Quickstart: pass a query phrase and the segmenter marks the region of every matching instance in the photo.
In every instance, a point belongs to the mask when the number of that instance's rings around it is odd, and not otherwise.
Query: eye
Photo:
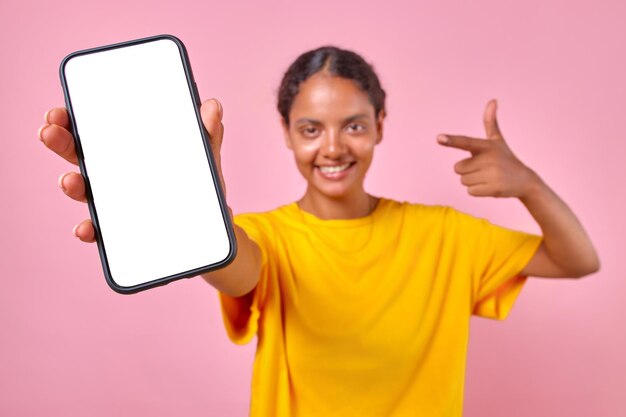
[[[300,131],[303,136],[311,138],[317,136],[319,133],[319,129],[315,126],[309,125],[301,128]]]
[[[360,123],[351,123],[347,125],[346,128],[349,133],[361,133],[365,131],[366,130],[366,126]]]

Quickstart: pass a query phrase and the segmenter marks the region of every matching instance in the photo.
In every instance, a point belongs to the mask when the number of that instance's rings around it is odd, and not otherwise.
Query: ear
[[[383,135],[383,128],[384,120],[386,116],[386,113],[384,109],[381,109],[379,113],[376,121],[376,125],[377,135],[376,144],[378,144],[382,141]]]
[[[286,146],[291,150],[293,149],[292,143],[289,131],[289,127],[287,123],[284,118],[281,117],[281,124],[285,141]]]

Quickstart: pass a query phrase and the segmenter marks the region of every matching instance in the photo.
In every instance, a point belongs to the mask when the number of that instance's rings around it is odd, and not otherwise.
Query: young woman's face
[[[293,102],[289,115],[289,126],[283,123],[287,145],[294,153],[297,167],[308,183],[308,192],[318,193],[330,198],[342,198],[363,190],[363,182],[367,171],[372,161],[374,148],[382,139],[383,110],[377,117],[367,94],[354,81],[330,75],[322,72],[312,76],[299,86],[299,92]]]

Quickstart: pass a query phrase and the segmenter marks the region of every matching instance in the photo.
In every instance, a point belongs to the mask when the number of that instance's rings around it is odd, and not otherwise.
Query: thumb
[[[201,116],[203,123],[209,134],[211,147],[214,153],[218,153],[220,151],[223,138],[224,127],[222,123],[223,110],[220,102],[216,99],[209,99],[202,103],[201,108]]]
[[[488,102],[484,113],[483,120],[487,139],[502,140],[504,139],[502,134],[499,128],[496,116],[497,105],[497,101],[493,99]]]
[[[226,188],[221,168],[221,151],[220,153],[223,138],[224,128],[222,123],[223,109],[220,102],[216,99],[209,99],[202,103],[200,111],[201,111],[201,117],[204,125],[209,134],[209,139],[212,153],[215,160],[216,166],[223,192],[226,194]]]

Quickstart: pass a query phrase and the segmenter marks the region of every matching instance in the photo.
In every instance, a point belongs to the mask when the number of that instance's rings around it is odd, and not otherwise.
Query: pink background
[[[483,135],[482,113],[488,98],[499,99],[499,123],[512,149],[567,201],[586,227],[601,256],[602,271],[581,281],[531,278],[506,322],[473,318],[466,387],[465,416],[624,416],[625,363],[626,280],[617,266],[625,251],[624,139],[626,7],[619,1],[410,1],[402,2],[324,1],[218,2],[166,1],[46,2],[0,0],[1,53],[0,80],[2,136],[0,226],[0,331],[0,416],[105,416],[247,416],[254,343],[241,347],[229,343],[222,327],[216,291],[199,279],[190,279],[133,296],[116,295],[105,284],[95,246],[81,243],[70,234],[74,224],[89,215],[86,206],[67,199],[55,184],[60,173],[74,168],[45,149],[35,136],[48,107],[64,105],[57,69],[62,57],[75,50],[161,33],[177,34],[187,45],[202,97],[220,97],[225,109],[226,132],[223,159],[229,202],[236,212],[266,210],[300,197],[304,185],[282,140],[274,96],[283,71],[300,52],[328,43],[354,49],[373,62],[388,93],[389,118],[366,185],[375,194],[417,202],[450,205],[509,227],[539,232],[519,201],[471,198],[451,168],[465,153],[436,145],[435,136],[441,132]]]

